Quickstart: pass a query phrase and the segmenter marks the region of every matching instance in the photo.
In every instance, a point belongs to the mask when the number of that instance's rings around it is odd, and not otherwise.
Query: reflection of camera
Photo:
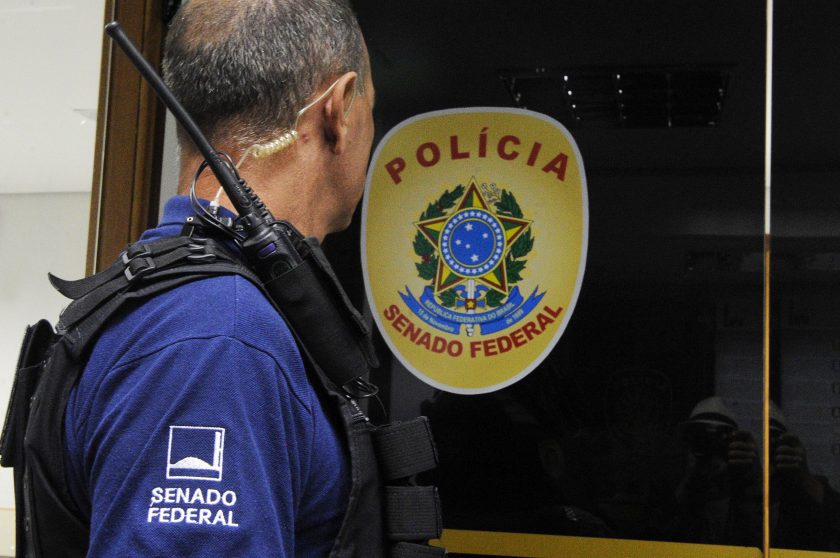
[[[730,437],[735,431],[734,427],[727,425],[702,422],[688,422],[681,425],[682,437],[691,452],[697,456],[714,457],[712,456],[725,458]]]
[[[780,439],[783,434],[787,433],[786,420],[780,409],[772,400],[770,404],[769,443],[769,447],[771,459],[774,457],[780,444]]]
[[[770,453],[771,457],[775,455],[778,447],[780,443],[780,439],[786,431],[786,429],[782,427],[776,427],[771,419],[770,433],[769,437],[770,443]]]

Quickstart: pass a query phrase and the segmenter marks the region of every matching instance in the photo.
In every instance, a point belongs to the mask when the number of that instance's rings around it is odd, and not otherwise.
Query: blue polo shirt
[[[343,436],[336,428],[310,384],[297,347],[286,324],[258,289],[241,276],[221,276],[190,283],[130,307],[110,323],[95,345],[84,373],[69,399],[65,423],[68,484],[83,513],[88,513],[91,526],[89,556],[327,556],[339,528],[349,496],[350,468]],[[143,234],[144,241],[177,234],[192,210],[186,197],[175,197],[167,203],[161,225]]]

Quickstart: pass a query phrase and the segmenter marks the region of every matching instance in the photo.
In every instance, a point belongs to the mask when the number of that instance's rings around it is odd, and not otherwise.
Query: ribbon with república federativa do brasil
[[[548,355],[563,333],[572,314],[584,275],[588,233],[588,201],[583,163],[575,140],[560,123],[542,114],[524,110],[493,108],[469,108],[432,112],[408,119],[392,129],[378,145],[370,166],[363,205],[362,252],[366,289],[375,320],[386,342],[402,364],[424,382],[447,392],[470,394],[498,390],[524,377]]]

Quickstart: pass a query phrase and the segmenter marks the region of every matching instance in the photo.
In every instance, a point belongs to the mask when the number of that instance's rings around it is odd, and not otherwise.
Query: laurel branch
[[[418,231],[415,236],[413,244],[416,255],[420,257],[421,261],[415,264],[419,276],[425,280],[434,281],[436,275],[438,263],[438,258],[434,247],[423,234]],[[447,189],[440,198],[434,202],[429,204],[426,210],[421,214],[419,221],[445,216],[447,210],[451,209],[464,193],[464,185],[459,185],[451,192]]]
[[[529,229],[518,238],[510,248],[506,257],[506,274],[508,284],[514,284],[520,281],[527,262],[524,258],[533,248],[534,239]],[[418,231],[413,242],[414,252],[421,260],[415,264],[419,278],[434,282],[437,273],[438,259],[434,246]],[[464,185],[459,185],[451,191],[446,190],[440,198],[428,205],[426,210],[420,216],[419,221],[445,216],[448,210],[454,206],[464,193]],[[495,203],[496,213],[522,219],[523,213],[514,195],[503,189],[499,200]],[[454,289],[448,289],[438,295],[444,307],[455,307],[458,296]],[[501,305],[506,295],[491,289],[485,296],[485,302],[490,307],[497,307]]]
[[[506,274],[508,284],[514,284],[522,280],[522,274],[528,261],[524,259],[533,248],[534,240],[530,228],[520,235],[510,248],[506,257]],[[523,213],[513,193],[503,189],[500,200],[495,203],[496,213],[516,218],[523,218]],[[500,306],[506,295],[494,290],[490,290],[485,298],[487,305],[491,307]]]

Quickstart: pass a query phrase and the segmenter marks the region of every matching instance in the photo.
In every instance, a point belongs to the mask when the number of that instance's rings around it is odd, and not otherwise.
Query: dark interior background
[[[376,379],[392,419],[425,411],[432,417],[443,460],[438,476],[448,527],[758,545],[754,533],[742,531],[736,539],[711,541],[673,527],[673,495],[687,466],[678,428],[699,400],[718,393],[727,401],[741,428],[751,431],[760,442],[765,103],[765,3],[757,0],[643,1],[576,0],[513,2],[509,1],[357,0],[354,4],[367,40],[377,94],[376,119],[378,139],[403,119],[432,110],[466,106],[516,106],[500,75],[512,70],[718,69],[728,78],[715,126],[587,126],[568,118],[561,98],[532,107],[562,121],[577,139],[587,172],[590,216],[589,249],[584,285],[568,330],[550,357],[530,377],[496,394],[472,397],[435,393],[383,353],[385,363]],[[840,473],[840,418],[832,418],[832,408],[840,409],[840,392],[831,395],[840,359],[840,298],[836,288],[840,261],[840,188],[838,81],[840,3],[830,0],[776,1],[773,125],[772,395],[813,456],[809,463],[837,487]],[[327,240],[327,249],[356,304],[363,305],[358,216],[350,230]],[[775,543],[804,548],[818,543],[775,539]]]

